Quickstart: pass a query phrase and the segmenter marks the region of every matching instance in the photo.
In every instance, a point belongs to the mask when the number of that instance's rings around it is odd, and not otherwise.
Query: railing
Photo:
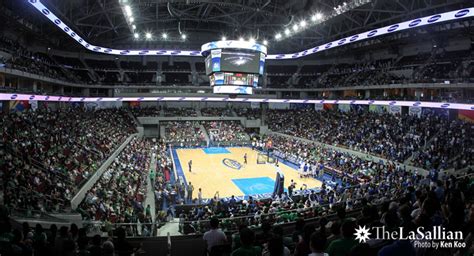
[[[68,221],[58,218],[57,218],[46,213],[41,211],[28,209],[15,208],[10,211],[10,215],[15,219],[21,218],[22,219],[30,219],[46,221],[64,223],[68,223]]]
[[[103,161],[98,169],[92,174],[90,176],[85,182],[77,191],[71,200],[71,206],[74,210],[78,206],[85,196],[86,192],[93,186],[106,170],[108,167],[124,148],[128,145],[132,138],[137,136],[137,134],[130,134],[127,139],[117,146],[113,152]]]
[[[315,212],[325,212],[324,217],[330,216],[336,214],[333,210],[335,206],[338,206],[342,203],[336,203],[334,204],[317,205],[312,207],[288,210],[279,212],[258,215],[250,215],[227,218],[220,218],[221,228],[226,232],[233,232],[237,231],[238,226],[242,224],[252,227],[252,226],[257,227],[264,221],[270,222],[272,224],[283,224],[293,222],[292,220],[288,220],[281,216],[289,216],[293,215],[293,219],[299,218],[301,214],[309,216]],[[180,220],[180,232],[184,234],[199,233],[209,230],[210,226],[210,219],[202,220],[188,221]],[[319,215],[303,218],[307,221],[323,217]],[[356,206],[355,205],[354,210],[360,210],[360,207]]]
[[[226,147],[243,146],[251,146],[251,144],[250,140],[236,141],[219,141],[221,142],[211,140],[209,144],[209,146],[216,147]]]
[[[205,141],[184,142],[171,141],[167,141],[165,138],[165,142],[169,145],[174,147],[175,148],[192,148],[196,147],[197,148],[202,147],[206,147],[207,146],[207,142]]]
[[[83,221],[83,226],[87,231],[87,233],[106,233],[110,231],[114,230],[118,228],[123,228],[126,232],[127,237],[148,237],[155,236],[159,224],[155,223],[114,223],[98,221]]]

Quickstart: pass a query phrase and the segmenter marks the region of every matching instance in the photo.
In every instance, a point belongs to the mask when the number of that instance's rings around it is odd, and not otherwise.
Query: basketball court
[[[262,161],[262,154],[248,147],[218,147],[214,148],[205,148],[173,149],[173,156],[178,177],[192,183],[194,187],[194,192],[193,197],[197,197],[198,189],[201,188],[203,198],[212,198],[218,190],[220,197],[259,195],[272,193],[274,188],[277,169],[274,163],[269,163],[266,161]],[[288,187],[292,179],[298,184],[296,186],[298,190],[304,183],[309,188],[321,187],[322,182],[313,178],[300,178],[298,171],[295,166],[279,162],[279,170],[285,175],[284,188]],[[189,172],[188,162],[192,159],[192,170]],[[247,154],[247,164],[244,163],[244,155]],[[258,157],[259,163],[256,162]]]

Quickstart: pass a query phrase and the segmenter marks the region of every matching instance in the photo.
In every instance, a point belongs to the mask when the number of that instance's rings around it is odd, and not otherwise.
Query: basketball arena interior
[[[0,255],[27,256],[48,255],[87,256],[110,255],[203,256],[461,256],[474,255],[474,2],[470,0],[24,0],[4,0],[0,2],[0,122]]]

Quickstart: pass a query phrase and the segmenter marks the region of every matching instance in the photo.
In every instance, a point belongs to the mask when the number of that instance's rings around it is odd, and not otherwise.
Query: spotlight
[[[132,16],[132,11],[130,6],[129,5],[125,5],[124,8],[127,15],[128,16]]]
[[[249,38],[249,42],[253,44],[257,41],[253,38]]]
[[[133,24],[132,27],[134,31],[136,29],[136,25]]]
[[[313,21],[321,20],[323,16],[322,15],[321,13],[317,13],[315,14],[311,17],[312,22]]]
[[[138,39],[139,38],[139,34],[138,33],[134,33],[133,35],[135,39]],[[149,33],[146,34],[149,35]],[[150,36],[151,38],[151,35]]]
[[[240,36],[239,41],[243,42],[245,40],[243,39],[245,38],[241,37]]]
[[[292,27],[295,32],[298,31],[298,27],[299,28],[297,24],[294,24],[293,27]]]
[[[147,32],[145,35],[145,36],[147,39],[151,39],[152,36],[151,33]]]
[[[184,41],[187,37],[186,34],[182,34],[181,37]]]
[[[129,20],[131,23],[134,22],[134,18],[132,17],[130,17]]]
[[[163,39],[167,39],[168,37],[169,36],[165,33],[163,33],[162,36]]]
[[[221,40],[224,41],[226,41],[228,39],[224,36],[222,36]]]
[[[263,43],[264,45],[268,45],[268,41],[266,40],[264,40]]]
[[[300,23],[300,27],[304,28],[304,26],[305,28],[307,24],[305,20],[302,20]]]
[[[287,29],[285,29],[284,33],[286,33],[284,34],[288,36],[290,33],[290,31],[287,27]]]
[[[275,35],[275,39],[277,39],[277,40],[281,38],[282,37],[281,33],[279,33]]]

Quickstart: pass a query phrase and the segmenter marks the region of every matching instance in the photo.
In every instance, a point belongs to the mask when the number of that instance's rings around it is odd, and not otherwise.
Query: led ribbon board
[[[212,50],[223,49],[236,49],[253,51],[260,52],[266,55],[267,55],[267,46],[256,43],[252,43],[247,41],[245,41],[225,40],[227,41],[215,41],[204,44],[201,48],[201,52],[203,56],[207,56]]]
[[[334,48],[353,43],[367,39],[389,34],[404,30],[410,29],[432,24],[460,19],[474,16],[474,8],[466,8],[468,9],[463,9],[424,17],[400,23],[394,24],[377,29],[371,30],[327,43],[296,53],[284,54],[268,55],[266,59],[295,59]]]
[[[456,109],[465,110],[474,110],[474,104],[435,102],[405,101],[390,101],[368,100],[319,100],[315,99],[309,100],[299,99],[280,99],[258,98],[240,98],[218,97],[76,97],[54,96],[40,95],[22,94],[0,93],[0,100],[10,101],[11,100],[27,100],[57,102],[103,102],[120,101],[124,102],[137,101],[162,101],[185,102],[246,102],[269,103],[281,103],[304,104],[340,104],[363,105],[400,106],[434,108]]]
[[[295,59],[323,51],[363,40],[404,30],[447,21],[457,20],[474,16],[474,7],[427,16],[400,23],[395,24],[354,35],[308,49],[297,53],[279,54],[275,54],[267,55],[266,59],[284,60],[285,59]],[[93,45],[89,43],[75,32],[38,0],[27,0],[31,5],[50,20],[54,24],[88,50],[101,53],[116,55],[136,55],[187,56],[201,56],[201,51],[197,50],[192,51],[186,50],[145,49],[113,49],[105,47]]]

